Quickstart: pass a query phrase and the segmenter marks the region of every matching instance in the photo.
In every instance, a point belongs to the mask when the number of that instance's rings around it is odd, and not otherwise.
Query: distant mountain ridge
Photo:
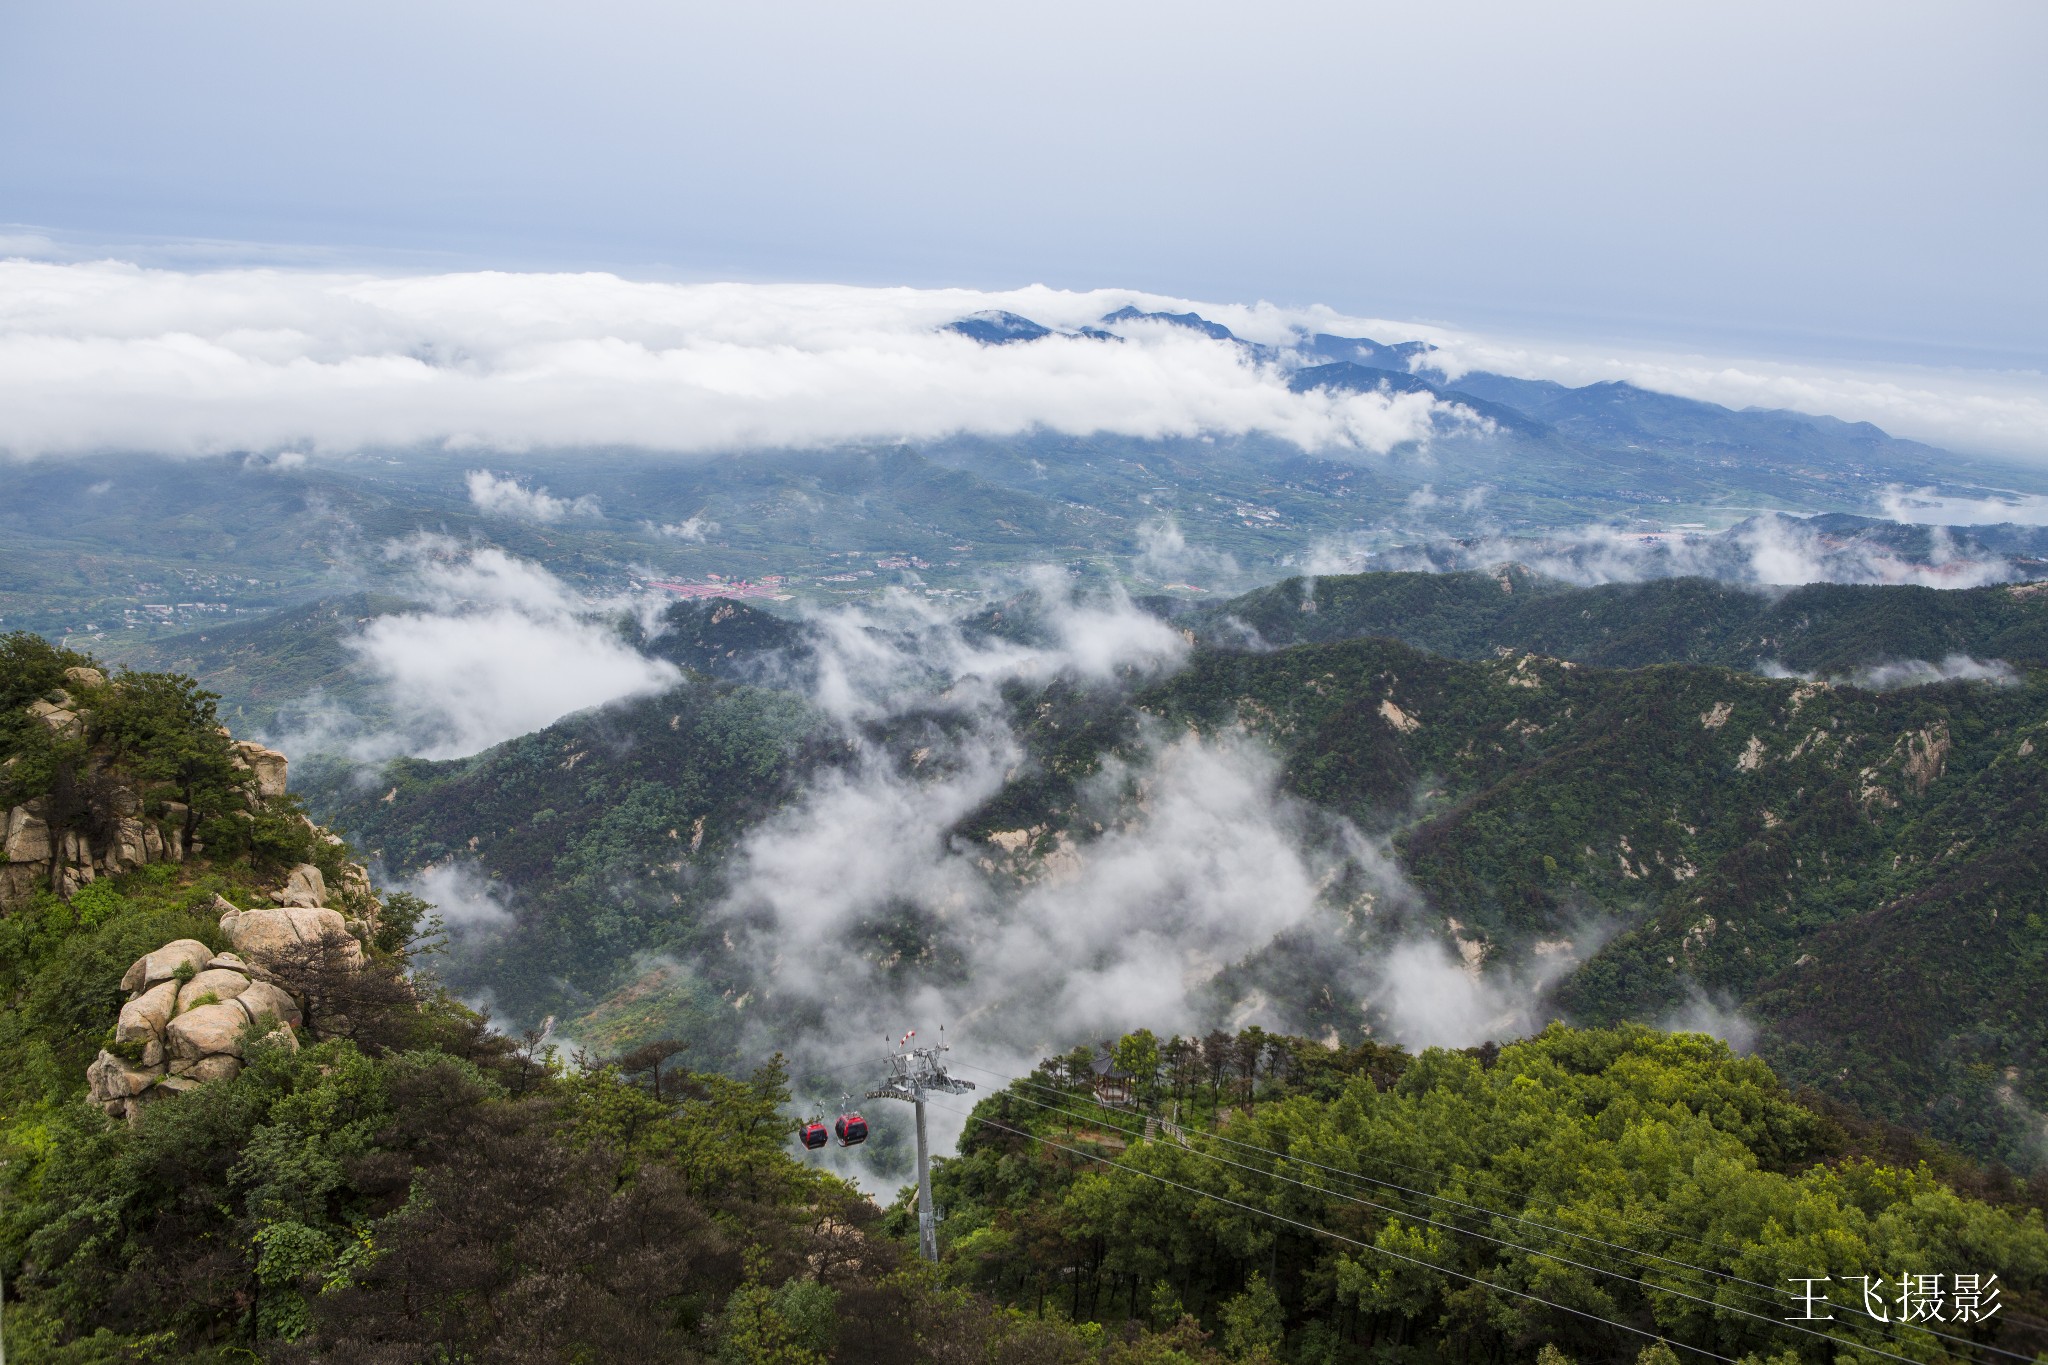
[[[1139,322],[1177,327],[1240,347],[1249,358],[1284,369],[1295,392],[1328,389],[1357,392],[1422,393],[1481,418],[1496,432],[1548,455],[1612,462],[1619,453],[1627,464],[1656,467],[1676,459],[1678,467],[1658,470],[1660,477],[1746,462],[1822,461],[1853,477],[1867,478],[1886,466],[1924,469],[1929,480],[1952,476],[1938,469],[1938,448],[1892,436],[1873,424],[1778,409],[1740,409],[1646,389],[1625,381],[1600,381],[1576,387],[1482,371],[1465,371],[1454,378],[1429,360],[1437,348],[1426,342],[1381,343],[1373,339],[1317,333],[1280,346],[1249,341],[1198,313],[1169,313],[1126,306],[1102,317],[1104,328]],[[1033,340],[1056,333],[1021,315],[1004,313],[999,324],[980,314],[950,326],[991,345]],[[1470,436],[1439,424],[1438,440],[1454,442]]]
[[[1512,565],[1493,572],[1364,574],[1289,580],[1180,617],[1180,623],[1220,642],[1243,639],[1246,626],[1268,647],[1380,635],[1453,658],[1486,658],[1506,648],[1605,667],[1633,668],[1668,663],[1693,663],[1749,670],[1772,664],[1800,672],[1839,675],[1901,659],[1939,660],[1955,654],[2048,666],[2048,589],[2023,584],[1964,589],[1816,584],[1772,592],[1699,578],[1676,578],[1589,587],[1570,587]]]

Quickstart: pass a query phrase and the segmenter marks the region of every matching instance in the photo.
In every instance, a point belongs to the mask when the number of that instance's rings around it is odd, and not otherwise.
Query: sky
[[[2040,266],[2048,8],[2029,3],[1383,4],[1041,3],[1015,6],[404,1],[305,6],[202,0],[43,5],[0,0],[0,219],[11,233],[162,263],[609,270],[642,279],[1125,290],[1427,320],[1496,332],[2027,373],[2048,367],[2048,274]]]

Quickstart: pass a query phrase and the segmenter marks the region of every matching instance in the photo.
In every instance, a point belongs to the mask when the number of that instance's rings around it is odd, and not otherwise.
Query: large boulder
[[[361,946],[348,934],[345,921],[338,911],[321,907],[283,906],[242,911],[231,909],[221,917],[221,929],[228,935],[238,955],[258,966],[299,944],[315,943],[326,936],[345,943],[344,955],[352,961],[361,961]]]
[[[212,950],[197,940],[181,938],[137,960],[128,970],[121,982],[121,989],[131,994],[148,989],[158,983],[172,979],[182,967],[188,967],[195,973],[205,968],[214,955]]]
[[[108,1112],[117,1116],[127,1111],[130,1099],[141,1095],[159,1081],[161,1073],[135,1068],[113,1053],[103,1049],[87,1072],[90,1099]]]
[[[233,750],[254,774],[258,795],[266,798],[283,796],[287,789],[288,760],[285,755],[253,741],[241,740],[232,745]]]
[[[66,669],[63,674],[67,682],[75,686],[96,687],[104,686],[106,680],[104,675],[100,670],[84,666],[74,666]]]
[[[160,1038],[177,1008],[179,993],[178,982],[172,979],[162,981],[123,1005],[116,1026],[116,1041],[121,1043],[136,1042],[147,1044]]]
[[[193,1062],[184,1074],[192,1080],[203,1082],[230,1078],[239,1073],[243,1065],[241,1057],[227,1054],[216,1054],[201,1058]]]
[[[84,726],[82,719],[71,709],[43,700],[37,700],[27,707],[29,714],[40,720],[54,732],[63,738],[79,738],[83,736]]]
[[[289,907],[244,913],[216,895],[225,927],[243,951],[216,954],[197,940],[176,940],[134,962],[121,983],[130,994],[116,1024],[116,1051],[103,1051],[87,1072],[93,1099],[109,1116],[138,1120],[141,1104],[239,1074],[244,1062],[244,1037],[253,1032],[269,1045],[296,1051],[300,1043],[293,1030],[305,1020],[297,1000],[277,985],[261,962],[263,946],[315,942],[339,930],[341,915],[327,908]],[[360,945],[344,938],[355,964],[361,961]],[[128,1060],[140,1053],[140,1068]]]
[[[300,1050],[299,1040],[293,1028],[281,1024],[262,1036],[259,1043],[280,1047],[285,1051],[295,1053]]]
[[[189,1074],[189,1065],[181,1067],[180,1062],[190,1063],[211,1055],[222,1054],[241,1056],[241,1032],[250,1022],[250,1016],[236,999],[202,1006],[178,1015],[171,1020],[164,1034],[174,1073]]]
[[[116,832],[108,856],[109,862],[123,868],[140,867],[151,861],[148,837],[148,828],[141,819],[123,818],[118,821]]]
[[[297,1003],[290,994],[272,983],[259,981],[252,983],[235,998],[252,1019],[274,1018],[281,1024],[296,1027],[303,1023],[303,1017]]]
[[[5,817],[5,860],[11,863],[46,863],[51,859],[53,851],[48,824],[42,816],[37,803],[12,808]]]
[[[301,864],[291,869],[285,888],[272,897],[281,906],[320,907],[326,905],[327,893],[324,876],[318,867],[311,864]]]
[[[182,1012],[195,1007],[197,1002],[210,993],[217,1002],[232,999],[242,995],[252,985],[250,977],[238,971],[210,967],[199,972],[179,989],[177,997],[177,1011]]]

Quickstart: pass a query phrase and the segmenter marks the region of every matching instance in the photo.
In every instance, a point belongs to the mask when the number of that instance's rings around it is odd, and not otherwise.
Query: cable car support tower
[[[931,1191],[925,1103],[929,1092],[957,1094],[976,1089],[972,1082],[948,1076],[940,1055],[949,1050],[944,1043],[919,1047],[910,1046],[916,1031],[911,1029],[897,1044],[897,1051],[886,1059],[890,1073],[880,1086],[867,1092],[867,1098],[899,1100],[914,1104],[917,1155],[918,1213],[920,1254],[926,1261],[937,1261],[936,1220]]]

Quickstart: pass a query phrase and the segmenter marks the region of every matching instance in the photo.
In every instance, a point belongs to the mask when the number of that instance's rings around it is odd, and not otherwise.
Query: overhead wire
[[[1189,1151],[1222,1164],[1408,1218],[1442,1230],[1476,1238],[1571,1267],[1622,1280],[1647,1291],[1674,1295],[1716,1309],[1799,1331],[1855,1349],[1861,1349],[1902,1361],[1911,1360],[1868,1343],[1801,1326],[1799,1320],[1771,1317],[1634,1276],[1610,1267],[1594,1265],[1456,1224],[1438,1221],[1409,1209],[1397,1208],[1339,1190],[1310,1184],[1190,1146]],[[1652,1252],[1546,1224],[1502,1211],[1429,1193],[1214,1134],[1202,1134],[1202,1138],[1265,1154],[1277,1161],[1290,1161],[1344,1178],[1382,1185],[1420,1198],[1438,1200],[1470,1211],[1519,1222],[1563,1236],[1579,1237],[1629,1256],[1662,1261],[1705,1276],[1717,1276],[1733,1282],[1771,1289],[1760,1282],[1665,1257]],[[1919,1324],[1898,1324],[1903,1328],[1977,1350],[2031,1363],[2035,1357],[1974,1341]],[[1089,1121],[1135,1137],[1139,1131],[1103,1121],[1099,1117],[1044,1104],[1022,1095],[1012,1095],[1021,1102]],[[1691,1287],[1714,1292],[1729,1292],[1753,1301],[1779,1306],[1775,1297],[1767,1299],[1742,1291],[1704,1284],[1694,1280]],[[1886,1321],[1852,1305],[1831,1303],[1830,1307],[1847,1308],[1877,1324]],[[985,1068],[971,1068],[1000,1077],[1004,1074]],[[1037,1089],[1057,1092],[1051,1087],[1032,1085]]]
[[[968,1111],[927,1100],[928,1104],[961,1115],[968,1120],[1138,1175],[1186,1193],[1436,1272],[1530,1301],[1653,1340],[1664,1341],[1677,1348],[1732,1365],[1738,1365],[1735,1359],[1702,1347],[1671,1340],[1661,1334],[1554,1301],[1364,1241],[1214,1193],[1137,1168],[1119,1166],[1109,1158],[1085,1151]]]
[[[1738,1250],[1724,1243],[1704,1238],[1648,1220],[1622,1216],[1617,1221],[1645,1230],[1658,1232],[1713,1250],[1731,1253]],[[1361,1153],[1364,1158],[1377,1164],[1424,1175],[1441,1175],[1439,1171],[1406,1163],[1375,1153]],[[1000,1073],[966,1063],[961,1064],[976,1070],[1040,1090],[1063,1095],[1067,1092],[1025,1079],[1007,1077]],[[1466,1183],[1480,1189],[1515,1198],[1526,1197],[1518,1192],[1496,1184],[1464,1177]],[[1550,1201],[1538,1201],[1561,1210],[1567,1206]],[[1758,1285],[1769,1290],[1769,1285]]]
[[[1203,1138],[1320,1170],[1344,1178],[1371,1183],[1570,1237],[1609,1247],[1622,1254],[1656,1260],[1700,1274],[1767,1291],[1768,1298],[1736,1290],[1726,1290],[1748,1300],[1778,1305],[1773,1286],[1724,1271],[1695,1264],[1572,1229],[1563,1228],[1485,1205],[1472,1204],[1428,1191],[1419,1191],[1379,1177],[1325,1165],[1294,1154],[1281,1152],[1214,1133],[1204,1133]],[[1970,1348],[2028,1362],[2036,1361],[2036,1356],[2015,1352],[1929,1327],[1923,1323],[1903,1324],[1913,1331]],[[1732,1251],[1736,1249],[1687,1234],[1651,1221],[1620,1218],[1621,1222],[1640,1228],[1654,1229],[1713,1250]],[[1072,1098],[1068,1091],[962,1062],[974,1070],[1064,1098]],[[1889,1325],[1889,1321],[1859,1306],[1832,1302],[1830,1307],[1846,1309],[1873,1324]],[[1359,1153],[1365,1159],[1431,1175],[1437,1172],[1384,1158],[1372,1153]],[[1466,1182],[1512,1196],[1515,1192],[1479,1180]],[[1137,1111],[1140,1116],[1162,1123],[1169,1122],[1161,1117]],[[1562,1211],[1567,1206],[1550,1201],[1537,1201]]]
[[[1563,1265],[1618,1279],[1648,1291],[1673,1295],[1700,1304],[1769,1323],[1782,1323],[1796,1330],[1855,1349],[1865,1350],[1907,1363],[1914,1359],[1865,1343],[1808,1328],[1799,1328],[1796,1321],[1771,1318],[1667,1286],[1655,1284],[1613,1269],[1592,1265],[1454,1224],[1442,1222],[1417,1213],[1339,1191],[1311,1185],[1279,1173],[1264,1170],[1190,1147],[1190,1153],[1242,1170],[1400,1216],[1448,1232],[1473,1237]],[[1137,1131],[1110,1124],[1103,1125],[1129,1134]]]
[[[1723,1271],[1701,1266],[1623,1243],[1618,1243],[1575,1229],[1564,1228],[1486,1205],[1475,1204],[1438,1193],[1421,1190],[1360,1172],[1327,1165],[1292,1152],[1283,1152],[1230,1138],[1218,1133],[1203,1133],[1204,1139],[1315,1169],[1346,1179],[1365,1182],[1490,1216],[1506,1219],[1555,1234],[1593,1243],[1631,1255],[1655,1260],[1699,1274],[1713,1276],[1771,1291],[1772,1286]],[[1068,1098],[1073,1098],[1055,1087],[1042,1085],[1026,1080],[1013,1078],[1012,1083]],[[1170,1122],[1158,1116],[1137,1111],[1140,1116],[1164,1124]],[[1378,1157],[1370,1153],[1360,1153],[1364,1159],[1378,1161]],[[975,1067],[992,1075],[1002,1075],[984,1068]],[[1564,1209],[1562,1204],[1551,1204],[1555,1208]],[[1119,1129],[1128,1132],[1135,1130]]]

